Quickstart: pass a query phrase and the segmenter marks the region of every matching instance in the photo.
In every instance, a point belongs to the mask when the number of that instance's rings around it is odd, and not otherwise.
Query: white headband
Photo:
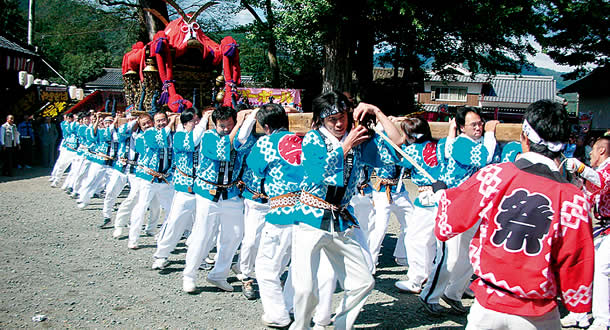
[[[540,137],[530,124],[525,119],[522,126],[522,129],[525,134],[533,143],[547,146],[548,149],[553,152],[559,152],[563,147],[563,143],[559,142],[552,142],[546,141]]]

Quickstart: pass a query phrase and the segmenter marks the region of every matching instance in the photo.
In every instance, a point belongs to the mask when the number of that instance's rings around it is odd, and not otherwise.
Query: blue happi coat
[[[445,152],[441,152],[442,164],[440,179],[450,188],[456,187],[468,179],[474,173],[491,162],[495,149],[495,139],[492,133],[485,133],[485,139],[494,139],[493,150],[490,150],[483,144],[484,138],[475,141],[463,134],[460,135],[454,139],[450,139],[444,138],[445,148]]]
[[[518,154],[522,153],[522,147],[520,142],[514,141],[513,141],[506,143],[502,148],[502,150],[500,162],[514,162]]]
[[[309,193],[321,199],[325,199],[330,186],[345,187],[345,192],[338,206],[346,209],[353,217],[353,210],[349,202],[356,191],[360,178],[360,172],[365,165],[376,167],[395,164],[397,160],[396,156],[387,144],[377,135],[364,143],[353,148],[353,165],[350,173],[343,173],[346,165],[342,147],[327,146],[321,132],[322,128],[309,131],[304,137],[302,147],[302,162],[305,174],[301,186],[302,191]],[[326,220],[335,221],[335,230],[343,231],[353,224],[341,216],[333,217],[330,211],[310,206],[299,202],[295,207],[294,215],[295,223],[304,223],[323,230],[330,230]],[[349,175],[347,185],[344,184],[344,177]]]
[[[209,192],[219,191],[216,186],[210,183],[218,183],[218,178],[221,164],[224,165],[231,161],[231,153],[235,152],[234,163],[231,175],[225,183],[237,183],[242,166],[249,151],[254,142],[254,139],[251,134],[243,144],[236,137],[233,142],[234,146],[231,145],[230,139],[229,135],[220,136],[215,129],[209,129],[203,133],[200,150],[199,159],[200,162],[196,172],[198,177],[195,179],[194,192],[203,197],[210,200],[214,200],[214,195]],[[239,188],[234,184],[226,190],[226,196],[221,197],[228,199],[239,195]]]
[[[173,146],[175,159],[174,160],[175,167],[174,178],[174,187],[176,191],[194,194],[194,178],[200,159],[200,153],[199,155],[203,131],[203,127],[198,125],[195,129],[189,132],[183,131],[179,131],[174,134],[174,142]],[[189,175],[186,176],[179,172]],[[191,191],[188,190],[190,186]]]
[[[139,133],[132,132],[135,122],[129,122],[120,126],[113,135],[116,140],[115,142],[118,143],[118,147],[113,167],[116,170],[122,173],[130,172],[131,173],[135,173],[136,166],[132,166],[128,165],[127,160],[135,161],[135,139]]]
[[[165,183],[164,180],[154,177],[146,172],[145,168],[161,173],[166,174],[165,178],[167,182],[171,182],[172,176],[172,161],[173,157],[172,140],[172,132],[168,126],[162,129],[150,128],[143,132],[141,143],[136,143],[136,149],[140,154],[138,162],[138,167],[136,171],[136,177],[143,179],[150,182],[159,183]],[[162,159],[166,160],[164,165]]]
[[[417,169],[414,167],[412,163],[403,158],[399,164],[405,168],[411,170],[411,179],[412,183],[418,186],[430,186],[435,181],[438,180],[441,170],[441,165],[439,162],[439,156],[444,150],[444,139],[438,142],[432,141],[427,141],[419,143],[415,143],[408,145],[403,145],[402,150],[427,172],[435,180],[431,180]],[[419,196],[415,199],[414,204],[420,207],[429,207],[423,205],[419,200]]]
[[[87,139],[93,143],[93,148],[90,148],[91,154],[89,159],[93,162],[102,165],[111,165],[112,162],[101,156],[100,157],[98,153],[104,154],[108,156],[112,156],[113,152],[112,136],[115,128],[112,126],[105,128],[101,129],[97,129],[97,134],[91,126],[87,131]]]
[[[77,121],[71,122],[65,122],[65,125],[61,128],[64,135],[63,143],[66,148],[71,151],[77,151],[78,147],[78,138],[76,132],[79,125]]]
[[[280,130],[266,136],[259,138],[247,159],[248,168],[251,169],[252,179],[252,185],[260,187],[260,183],[264,180],[264,190],[269,198],[274,197],[293,192],[299,192],[304,173],[302,165],[301,152],[302,139],[293,133],[284,130]],[[289,206],[270,209],[265,218],[267,222],[278,225],[285,225],[293,223],[293,219],[289,215],[293,213],[294,207]]]

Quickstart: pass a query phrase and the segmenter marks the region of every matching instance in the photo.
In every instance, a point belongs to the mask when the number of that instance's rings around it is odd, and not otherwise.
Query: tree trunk
[[[354,44],[352,41],[352,31],[349,31],[345,25],[338,25],[334,34],[328,40],[324,46],[325,65],[323,69],[323,80],[322,91],[327,92],[332,90],[336,90],[342,92],[352,92],[352,64],[354,48]]]
[[[363,29],[359,33],[360,37],[358,41],[357,49],[356,64],[355,69],[358,82],[358,93],[363,100],[368,100],[366,94],[370,89],[373,82],[374,56],[374,33],[368,24],[362,24]]]
[[[162,0],[140,0],[140,5],[141,7],[139,11],[140,21],[140,27],[139,40],[146,41],[145,43],[149,41],[152,41],[156,32],[165,29],[165,25],[158,19],[154,15],[147,11],[143,10],[144,8],[153,9],[157,11],[169,21],[169,17],[166,3]]]
[[[265,6],[267,19],[268,35],[268,44],[267,55],[272,75],[271,86],[275,88],[280,87],[280,70],[279,63],[277,57],[277,51],[276,40],[275,35],[273,30],[275,26],[275,19],[273,11],[272,6],[271,0],[265,0]]]

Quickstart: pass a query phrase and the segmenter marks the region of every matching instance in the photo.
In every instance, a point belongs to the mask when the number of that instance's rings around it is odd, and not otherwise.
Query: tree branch
[[[100,2],[100,4],[107,6],[114,6],[123,5],[129,7],[137,8],[141,6],[140,5],[136,3],[133,3],[125,1],[104,0],[99,0]]]
[[[251,6],[243,0],[241,0],[240,3],[244,6],[246,10],[248,10],[258,23],[264,26],[266,25],[265,23]]]

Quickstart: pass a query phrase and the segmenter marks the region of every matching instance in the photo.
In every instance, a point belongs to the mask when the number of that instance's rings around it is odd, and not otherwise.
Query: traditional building
[[[506,122],[521,122],[524,111],[529,104],[541,99],[556,100],[556,81],[550,76],[493,75],[481,74],[473,74],[460,67],[451,67],[442,75],[431,73],[424,81],[423,90],[416,94],[416,100],[425,112],[427,120],[443,120],[459,106],[468,106],[481,108],[484,119],[496,119]]]

